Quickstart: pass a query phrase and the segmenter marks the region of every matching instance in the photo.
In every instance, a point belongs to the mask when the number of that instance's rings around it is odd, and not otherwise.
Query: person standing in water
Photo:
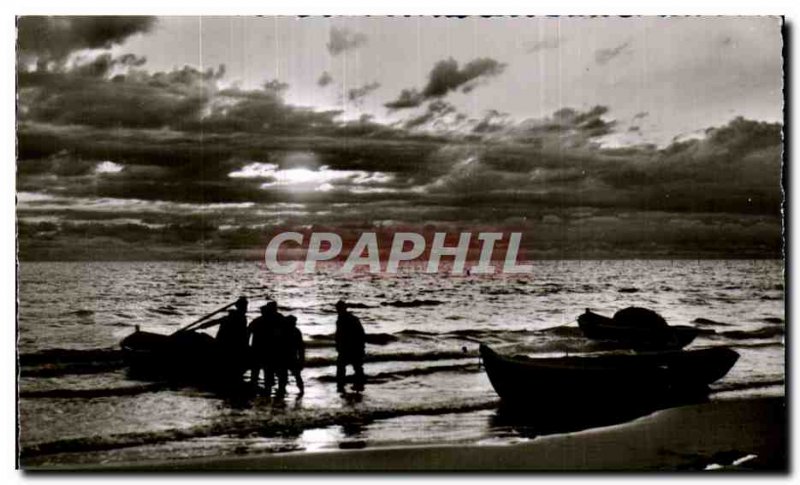
[[[219,325],[215,339],[222,362],[221,369],[226,379],[240,379],[246,367],[247,362],[246,358],[248,347],[247,318],[248,299],[241,297],[235,302],[235,309],[228,312],[227,316],[219,319],[210,321],[198,327],[199,330]]]
[[[280,348],[280,329],[284,324],[284,316],[277,311],[277,303],[273,301],[260,307],[261,315],[253,320],[248,327],[248,336],[252,336],[252,341],[250,349],[251,359],[251,385],[257,386],[259,374],[264,370],[264,388],[270,394],[277,368],[278,352]]]
[[[363,368],[363,363],[365,355],[365,332],[359,319],[347,310],[346,302],[340,300],[336,304],[337,316],[335,338],[337,354],[337,390],[342,393],[345,389],[346,367],[352,364],[355,380],[353,389],[359,391],[364,389],[365,379]]]
[[[284,395],[286,391],[286,386],[288,378],[288,373],[291,373],[295,380],[298,390],[298,397],[304,395],[304,384],[301,373],[305,362],[305,346],[301,331],[296,327],[297,318],[293,316],[287,316],[284,321],[282,330],[280,335],[281,343],[279,350],[281,354],[278,365],[277,373],[278,375],[278,395]]]

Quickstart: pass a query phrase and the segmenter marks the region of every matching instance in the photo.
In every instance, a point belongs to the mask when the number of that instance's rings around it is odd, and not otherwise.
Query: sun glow
[[[256,178],[265,180],[261,187],[266,188],[280,187],[300,191],[327,191],[346,186],[357,186],[367,184],[385,183],[391,180],[391,176],[381,172],[372,172],[357,170],[336,170],[324,165],[315,170],[303,167],[281,169],[277,164],[256,162],[247,165],[227,175],[232,178]]]

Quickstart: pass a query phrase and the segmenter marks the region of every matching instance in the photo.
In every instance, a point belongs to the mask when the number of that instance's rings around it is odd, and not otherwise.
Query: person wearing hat
[[[365,381],[363,369],[363,364],[365,353],[365,332],[359,319],[347,310],[346,302],[340,300],[336,304],[337,316],[335,338],[337,355],[337,369],[336,378],[338,391],[343,392],[345,387],[346,373],[346,366],[351,365],[354,371],[354,390],[363,390]]]
[[[261,315],[250,322],[247,328],[248,336],[252,335],[251,352],[251,384],[256,387],[260,371],[264,370],[264,385],[266,392],[270,394],[278,366],[280,346],[280,337],[285,318],[278,310],[277,303],[272,301],[260,307]]]

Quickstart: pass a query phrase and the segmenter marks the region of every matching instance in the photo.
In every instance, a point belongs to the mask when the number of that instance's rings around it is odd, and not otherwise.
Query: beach
[[[238,457],[151,461],[83,467],[64,465],[33,467],[29,471],[62,470],[126,471],[220,471],[225,470],[258,471],[524,471],[658,471],[745,470],[757,472],[786,472],[787,409],[783,398],[753,398],[724,400],[663,410],[624,424],[570,433],[538,437],[528,442],[509,445],[461,445],[407,446],[370,449],[301,453],[265,454]]]

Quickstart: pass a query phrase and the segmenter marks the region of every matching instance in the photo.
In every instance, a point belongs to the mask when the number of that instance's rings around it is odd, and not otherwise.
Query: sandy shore
[[[363,471],[568,470],[704,470],[707,466],[765,471],[787,471],[787,439],[785,399],[781,398],[761,398],[713,402],[664,410],[624,424],[567,434],[540,437],[525,443],[513,445],[459,445],[402,447],[320,452],[301,452],[253,456],[133,463],[129,464],[86,468],[100,471],[121,470],[163,470],[186,471],[198,470],[303,471]]]

